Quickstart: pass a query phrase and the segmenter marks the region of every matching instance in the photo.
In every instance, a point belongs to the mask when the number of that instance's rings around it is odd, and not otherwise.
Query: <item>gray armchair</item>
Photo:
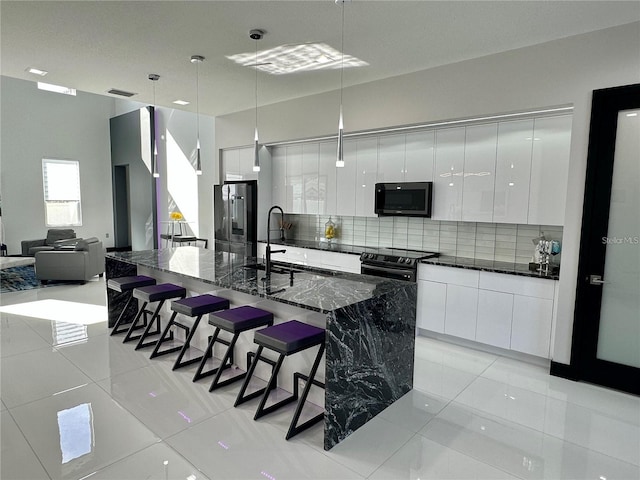
[[[76,239],[76,232],[72,229],[48,229],[47,236],[45,239],[25,240],[21,242],[22,256],[34,256],[37,251],[49,251],[54,250],[55,247]]]
[[[102,242],[94,237],[86,239],[80,239],[75,246],[63,247],[56,250],[35,252],[35,268],[36,278],[44,283],[50,280],[62,280],[86,282],[96,275],[102,276],[104,272],[104,250]]]

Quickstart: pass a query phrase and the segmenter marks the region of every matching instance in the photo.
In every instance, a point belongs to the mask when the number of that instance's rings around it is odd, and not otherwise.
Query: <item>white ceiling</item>
[[[332,0],[312,1],[42,1],[0,1],[1,75],[36,81],[40,79],[24,71],[29,66],[50,71],[43,81],[104,95],[111,87],[136,92],[133,100],[152,104],[152,82],[147,79],[149,72],[162,76],[156,86],[156,104],[168,106],[178,97],[193,102],[182,109],[195,112],[196,68],[189,60],[194,53],[207,58],[200,66],[200,113],[219,115],[254,107],[255,70],[234,64],[224,56],[254,51],[256,43],[247,36],[251,28],[263,28],[267,33],[258,48],[265,49],[288,43],[324,42],[340,50],[341,7]],[[375,1],[356,0],[345,4],[345,52],[365,60],[370,66],[344,71],[344,85],[352,85],[469,59],[640,20],[640,1],[469,1]],[[259,104],[266,104],[339,88],[340,74],[337,69],[275,76],[263,73],[259,74]]]

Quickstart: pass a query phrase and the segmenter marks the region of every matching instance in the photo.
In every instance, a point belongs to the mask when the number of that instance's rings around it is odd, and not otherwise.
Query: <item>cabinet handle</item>
[[[600,275],[595,275],[591,274],[589,278],[589,281],[591,285],[603,285],[608,282],[606,282],[602,280],[602,276]]]

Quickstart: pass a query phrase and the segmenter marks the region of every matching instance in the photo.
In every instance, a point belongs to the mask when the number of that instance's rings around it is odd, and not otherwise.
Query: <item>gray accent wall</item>
[[[106,247],[112,246],[113,234],[109,129],[109,119],[113,114],[114,103],[112,98],[77,91],[77,97],[37,90],[37,83],[1,76],[0,168],[0,192],[2,196],[2,220],[9,254],[19,254],[21,240],[43,238],[46,234],[42,170],[42,157],[79,160],[82,210],[82,226],[73,227],[78,237],[99,237]]]

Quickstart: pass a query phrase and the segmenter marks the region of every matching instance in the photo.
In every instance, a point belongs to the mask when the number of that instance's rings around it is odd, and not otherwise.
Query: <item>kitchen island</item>
[[[369,276],[306,268],[277,265],[269,280],[264,279],[264,272],[254,258],[191,247],[132,252],[117,252],[106,254],[107,278],[126,275],[147,274],[162,282],[168,281],[184,286],[191,294],[212,293],[228,298],[233,306],[251,304],[273,312],[277,323],[295,318],[326,329],[325,389],[323,398],[316,403],[324,405],[324,449],[330,449],[412,389],[416,322],[417,284]],[[281,386],[288,390],[292,387],[289,374],[296,370],[307,372],[313,356],[304,352],[291,358],[295,365],[288,371],[283,368]],[[123,295],[108,290],[109,324],[113,325],[124,304]],[[238,359],[255,347],[250,338],[237,343]],[[202,337],[195,345],[205,346],[207,332],[199,332]],[[125,314],[132,317],[135,313],[133,309]]]

